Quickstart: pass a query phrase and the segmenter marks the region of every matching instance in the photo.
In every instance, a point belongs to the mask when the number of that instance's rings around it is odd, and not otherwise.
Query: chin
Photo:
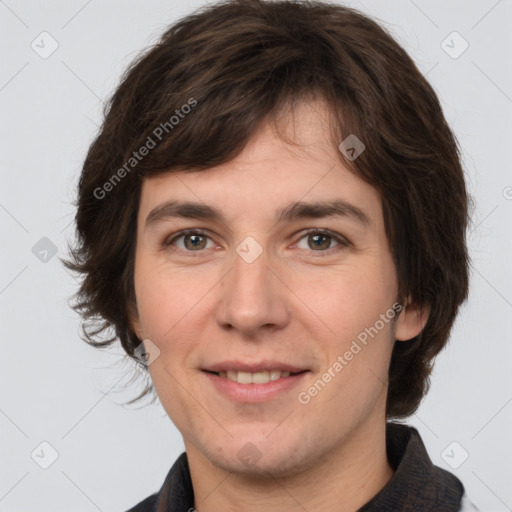
[[[242,475],[250,476],[252,479],[261,477],[262,480],[268,480],[268,478],[286,478],[301,473],[305,469],[296,456],[291,456],[291,454],[270,454],[270,456],[261,454],[261,458],[256,458],[252,461],[240,461],[236,453],[235,456],[231,457],[227,461],[225,458],[215,461],[219,467],[226,471]]]
[[[304,453],[304,447],[302,441],[293,442],[288,437],[288,443],[284,443],[282,438],[274,440],[266,438],[267,434],[262,436],[244,436],[243,440],[238,436],[226,446],[216,449],[210,445],[203,452],[212,464],[228,472],[255,477],[270,478],[283,478],[298,474],[308,468],[312,463]]]

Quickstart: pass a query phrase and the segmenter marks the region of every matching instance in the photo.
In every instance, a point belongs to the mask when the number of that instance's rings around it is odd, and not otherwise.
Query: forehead
[[[223,212],[223,217],[235,219],[243,212],[244,217],[275,216],[292,203],[330,201],[340,200],[362,211],[373,224],[378,225],[381,217],[381,201],[378,191],[344,166],[338,150],[331,138],[328,110],[322,102],[308,102],[280,117],[277,124],[267,122],[254,134],[240,154],[233,160],[208,169],[191,172],[176,170],[145,179],[143,183],[139,214],[139,218],[142,222],[155,207],[171,200],[190,201],[211,205],[215,210]]]

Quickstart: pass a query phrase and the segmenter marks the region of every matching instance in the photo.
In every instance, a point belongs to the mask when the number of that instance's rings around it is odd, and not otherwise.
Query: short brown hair
[[[367,149],[353,162],[339,151],[341,162],[381,193],[385,226],[397,271],[400,301],[409,297],[419,305],[430,304],[430,315],[423,332],[408,342],[395,342],[389,372],[387,417],[401,418],[415,412],[428,388],[433,361],[447,341],[459,307],[467,297],[469,261],[465,236],[469,221],[468,201],[458,143],[445,120],[436,94],[409,56],[381,26],[353,8],[321,2],[279,0],[275,1],[244,0],[222,2],[206,7],[172,25],[155,44],[132,63],[106,107],[103,124],[86,157],[79,184],[76,216],[77,240],[66,266],[84,276],[73,307],[82,315],[85,340],[95,346],[106,346],[118,339],[131,357],[141,341],[129,327],[129,313],[136,308],[133,277],[137,218],[142,179],[147,175],[178,170],[202,170],[231,160],[239,154],[258,127],[285,105],[310,96],[324,99],[332,114],[332,141],[335,147],[349,134],[356,134]],[[132,162],[135,152],[151,141],[157,143],[144,157]],[[111,328],[112,336],[100,342],[98,336]]]

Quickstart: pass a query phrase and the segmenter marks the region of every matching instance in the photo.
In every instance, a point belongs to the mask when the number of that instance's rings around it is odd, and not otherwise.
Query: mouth
[[[309,370],[303,370],[295,372],[284,370],[266,370],[255,372],[240,371],[234,370],[219,371],[203,370],[207,373],[215,375],[218,377],[242,384],[266,384],[270,382],[285,378],[293,377],[307,372]]]
[[[286,399],[293,390],[303,382],[310,370],[305,370],[301,368],[280,363],[262,362],[258,364],[245,364],[240,362],[222,363],[202,370],[203,375],[207,378],[215,392],[232,401],[247,404],[260,404],[273,400]]]

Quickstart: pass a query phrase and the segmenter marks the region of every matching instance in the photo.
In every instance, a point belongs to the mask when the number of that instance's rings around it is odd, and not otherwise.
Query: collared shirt
[[[357,512],[468,512],[477,510],[466,498],[463,485],[457,477],[445,470],[433,465],[417,430],[413,427],[401,424],[388,422],[386,426],[386,444],[388,461],[395,473],[388,483],[368,502]],[[194,510],[194,493],[189,470],[187,455],[182,453],[170,470],[159,492],[149,497],[127,512],[190,512]]]

